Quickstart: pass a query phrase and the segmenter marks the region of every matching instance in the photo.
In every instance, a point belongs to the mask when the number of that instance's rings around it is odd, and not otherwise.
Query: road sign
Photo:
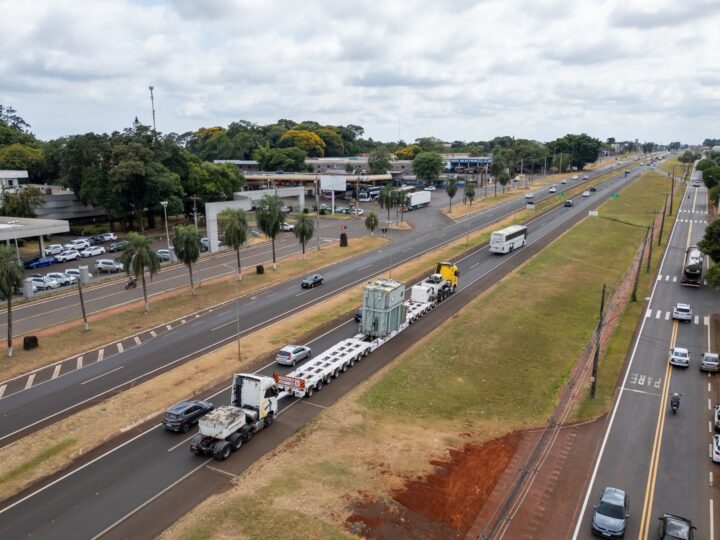
[[[597,217],[599,215],[598,212],[599,211],[595,211],[591,210],[590,212],[589,210],[589,216]]]
[[[620,194],[618,193],[614,193],[610,195],[612,196],[611,197],[616,199],[620,197]]]

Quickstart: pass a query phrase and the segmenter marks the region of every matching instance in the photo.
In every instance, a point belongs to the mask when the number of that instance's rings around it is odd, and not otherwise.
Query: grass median
[[[640,223],[662,207],[665,197],[659,179],[645,175],[601,206],[598,213],[621,219],[587,218],[427,336],[315,420],[273,454],[259,461],[237,480],[232,491],[209,499],[164,533],[161,539],[223,539],[226,530],[242,530],[249,539],[280,535],[291,528],[301,499],[305,522],[336,527],[332,533],[316,533],[317,538],[331,538],[347,529],[353,509],[397,501],[398,494],[448,458],[451,450],[469,442],[480,443],[517,429],[532,428],[545,422],[557,401],[558,393],[596,326],[599,295],[603,283],[615,283],[625,274],[646,233]],[[270,495],[263,499],[269,512],[249,517],[245,514],[226,512],[227,508],[255,504],[259,493]],[[279,493],[270,488],[288,478],[295,479]],[[389,514],[400,507],[390,505]]]

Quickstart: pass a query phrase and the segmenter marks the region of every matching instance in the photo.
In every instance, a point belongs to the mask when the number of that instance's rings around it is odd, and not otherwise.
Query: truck
[[[690,246],[686,251],[683,267],[683,272],[680,280],[680,284],[686,286],[698,287],[701,286],[703,265],[703,255],[697,246]]]
[[[194,454],[211,456],[220,461],[227,459],[233,451],[237,450],[252,438],[254,434],[272,424],[278,412],[278,400],[281,396],[281,392],[273,378],[252,374],[241,373],[234,375],[232,387],[231,405],[221,406],[198,420],[199,432],[191,439],[190,448]]]
[[[407,204],[405,210],[408,211],[429,206],[431,201],[431,192],[427,191],[419,191],[407,194]]]

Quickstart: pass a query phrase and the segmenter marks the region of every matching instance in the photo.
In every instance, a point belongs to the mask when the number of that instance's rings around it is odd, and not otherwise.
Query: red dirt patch
[[[522,433],[514,432],[481,445],[466,444],[463,448],[451,450],[448,460],[430,462],[437,467],[434,472],[423,478],[408,481],[404,489],[394,493],[390,501],[376,500],[361,494],[352,504],[353,513],[347,520],[350,531],[368,538],[397,540],[408,538],[446,539],[451,538],[462,538],[470,527],[515,453],[522,438]]]

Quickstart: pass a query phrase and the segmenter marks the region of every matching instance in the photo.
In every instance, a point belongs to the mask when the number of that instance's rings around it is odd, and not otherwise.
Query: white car
[[[81,238],[80,239],[76,239],[64,245],[65,250],[81,250],[90,247],[90,243],[87,239]]]
[[[56,281],[47,277],[33,277],[31,278],[33,286],[37,288],[37,290],[42,290],[55,289],[60,287],[60,284]]]
[[[285,232],[294,231],[295,227],[295,225],[287,222],[282,222],[280,226],[280,230]]]
[[[586,180],[590,179],[590,176],[588,175],[586,175],[582,177],[584,178],[582,179]]]
[[[60,286],[72,285],[73,281],[70,277],[65,274],[61,272],[53,272],[46,274],[46,277],[59,283]]]
[[[673,320],[682,320],[690,322],[692,319],[692,308],[689,304],[683,303],[676,303],[673,309],[673,314],[672,316]]]
[[[85,258],[98,255],[105,254],[106,252],[105,248],[101,246],[91,246],[80,252],[80,255]]]
[[[48,246],[44,249],[43,254],[46,256],[52,256],[57,255],[61,253],[64,251],[64,247],[62,245],[58,244],[53,244]]]
[[[65,262],[73,260],[77,260],[80,256],[80,254],[77,250],[73,249],[68,250],[64,251],[55,257],[58,262]]]
[[[567,184],[567,179],[562,179],[561,182],[561,184]]]
[[[579,178],[579,176],[577,175],[573,175],[572,178],[572,180],[578,180]]]
[[[550,193],[556,193],[557,191],[557,187],[554,185],[550,187],[548,191]]]
[[[587,190],[582,192],[582,197],[589,197],[590,195],[590,191]]]
[[[108,259],[99,259],[95,261],[95,266],[98,273],[106,272],[109,273],[122,272],[124,269],[123,264],[114,260]]]
[[[438,189],[435,186],[431,185],[424,187],[424,191],[435,191]]]
[[[717,434],[713,436],[712,449],[712,461],[715,463],[720,463],[720,435]]]
[[[688,349],[680,347],[673,347],[670,351],[669,359],[669,363],[674,366],[683,367],[689,367],[690,355]]]
[[[64,272],[64,273],[68,276],[75,279],[75,281],[79,280],[80,276],[80,270],[78,269],[69,269]],[[93,277],[92,273],[88,273],[88,279]]]
[[[105,233],[101,235],[103,239],[104,242],[112,242],[117,240],[117,237],[115,233]]]

